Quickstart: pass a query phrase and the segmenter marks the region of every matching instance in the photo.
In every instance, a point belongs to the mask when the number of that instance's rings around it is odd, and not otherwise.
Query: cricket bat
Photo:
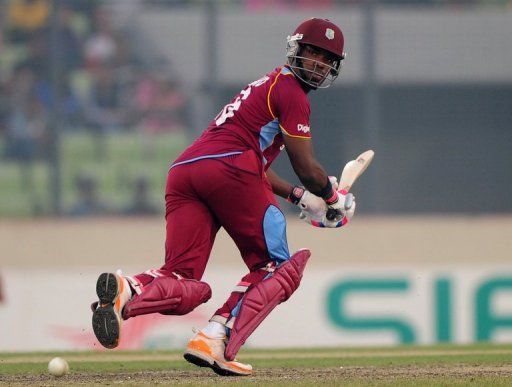
[[[355,182],[364,172],[373,160],[374,154],[374,150],[367,150],[361,154],[354,160],[349,161],[345,166],[340,177],[338,187],[338,191],[342,190],[349,191]],[[325,217],[330,220],[334,220],[337,215],[335,210],[329,209]],[[354,198],[352,194],[347,194],[346,199],[346,209],[350,208],[351,205]]]
[[[367,150],[361,154],[354,160],[349,161],[345,166],[343,170],[339,181],[338,190],[344,190],[348,192],[356,181],[368,167],[372,161],[374,156],[374,150]]]

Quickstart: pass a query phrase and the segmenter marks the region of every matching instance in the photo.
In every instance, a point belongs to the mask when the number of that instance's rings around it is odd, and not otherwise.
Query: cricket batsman
[[[308,223],[317,227],[335,228],[346,224],[354,214],[356,202],[348,199],[346,191],[337,191],[336,178],[330,178],[314,156],[310,126],[310,105],[308,94],[316,89],[329,87],[339,74],[344,56],[344,38],[341,30],[329,20],[314,18],[302,22],[287,39],[286,64],[251,83],[220,111],[200,137],[187,148],[170,166],[165,190],[166,226],[165,262],[161,268],[130,276],[124,276],[118,273],[103,273],[98,278],[96,288],[99,301],[93,304],[92,326],[98,341],[107,348],[115,348],[120,340],[122,321],[145,314],[185,315],[209,299],[212,293],[209,284],[201,280],[217,233],[222,226],[234,241],[249,272],[237,284],[224,304],[218,308],[205,327],[195,333],[184,351],[184,359],[198,366],[211,368],[219,375],[251,375],[252,366],[236,361],[235,356],[246,340],[277,305],[287,300],[299,286],[310,252],[305,248],[290,254],[287,243],[285,218],[274,195],[278,195],[297,205]],[[281,178],[269,167],[284,148],[302,186],[294,186]]]

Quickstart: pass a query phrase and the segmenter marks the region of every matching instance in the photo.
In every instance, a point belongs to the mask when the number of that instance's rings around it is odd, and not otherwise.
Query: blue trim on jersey
[[[172,164],[170,167],[171,169],[176,166],[177,166],[190,163],[204,159],[216,158],[220,158],[234,155],[238,155],[244,153],[241,151],[233,151],[235,152],[230,152],[221,154],[205,155],[197,157],[187,160]]]
[[[289,68],[285,67],[284,66],[281,70],[281,74],[286,75],[291,73],[293,74],[291,70]]]
[[[277,118],[267,124],[260,129],[260,135],[259,139],[260,149],[263,153],[265,149],[266,149],[273,143],[275,136],[281,132],[278,119]],[[267,160],[264,160],[265,165]]]
[[[278,264],[289,259],[290,257],[286,236],[286,221],[282,212],[274,205],[270,205],[265,213],[263,223],[263,232],[270,258]]]

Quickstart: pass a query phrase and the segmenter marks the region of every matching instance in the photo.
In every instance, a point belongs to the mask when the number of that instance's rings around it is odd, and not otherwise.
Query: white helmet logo
[[[334,39],[335,32],[333,32],[335,31],[329,28],[327,28],[325,34],[326,37],[330,40]]]

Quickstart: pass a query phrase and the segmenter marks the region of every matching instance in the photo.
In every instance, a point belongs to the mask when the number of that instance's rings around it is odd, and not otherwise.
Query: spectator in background
[[[45,146],[45,140],[47,125],[45,112],[42,105],[35,95],[31,94],[28,99],[24,101],[22,105],[18,106],[11,111],[8,121],[5,139],[8,158],[22,162],[29,163],[40,157],[44,154]]]
[[[332,7],[333,5],[333,0],[244,0],[243,3],[245,3],[246,8],[252,11],[255,11],[272,8],[272,9],[279,8],[283,9],[312,8],[316,10],[323,7],[323,8]]]
[[[46,113],[42,104],[35,94],[35,81],[36,77],[31,68],[25,65],[20,65],[14,72],[11,78],[8,82],[9,108],[5,138],[7,158],[20,161],[25,163],[29,163],[41,155],[47,128],[47,120]]]
[[[75,14],[70,4],[65,1],[59,9],[58,45],[61,51],[62,58],[62,66],[61,70],[68,74],[72,71],[80,67],[83,63],[83,42],[73,25]]]
[[[6,125],[5,125],[7,117],[8,111],[8,100],[5,83],[2,78],[2,74],[0,70],[0,137],[3,136],[6,129]],[[2,56],[4,51],[4,38],[2,28],[0,28],[0,56]],[[0,1],[0,15],[4,15],[3,14],[5,7]],[[0,23],[2,23],[2,16],[0,16]]]
[[[28,37],[27,36],[26,49],[27,53],[25,58],[20,64],[29,68],[32,72],[40,77],[49,78],[50,75],[48,41],[48,37],[43,34],[34,34]]]
[[[44,28],[49,20],[50,12],[50,0],[11,0],[9,4],[8,13],[8,18],[7,22],[10,39],[13,43],[23,43],[36,32]]]
[[[150,187],[148,179],[144,176],[141,176],[134,180],[133,187],[133,196],[131,202],[128,206],[123,212],[123,214],[128,215],[158,215],[161,211],[152,202],[150,196]]]
[[[92,20],[97,8],[98,8],[103,0],[71,0],[73,1],[68,1],[66,5],[73,9],[76,12],[84,16],[87,20]]]
[[[117,47],[116,38],[110,20],[109,15],[104,8],[99,7],[95,10],[92,28],[93,30],[91,35],[86,41],[84,49],[86,67],[91,70],[106,63],[113,63],[117,54]]]
[[[134,34],[129,31],[124,31],[116,35],[116,54],[113,61],[117,70],[125,83],[131,83],[136,79],[144,65],[141,59],[137,55],[133,47],[135,38],[129,36]]]
[[[83,108],[79,99],[75,94],[73,89],[71,88],[68,74],[63,73],[57,80],[57,85],[56,83],[60,118],[61,130],[69,130],[70,128],[74,128],[81,124],[83,120],[82,115]],[[50,82],[41,77],[37,79],[35,86],[35,92],[37,96],[42,103],[46,111],[50,112],[55,101],[54,90]]]
[[[138,117],[140,117],[140,122],[141,130],[147,134],[152,134],[175,131],[184,127],[183,118],[183,113],[185,106],[185,99],[177,81],[170,76],[165,74],[161,71],[149,70],[138,82],[135,89],[135,103]]]
[[[7,127],[6,122],[7,124],[7,120],[9,113],[9,100],[7,90],[6,92],[7,87],[5,83],[0,79],[0,137],[2,137],[6,131]],[[1,50],[0,53],[1,56]]]
[[[69,213],[70,216],[77,217],[88,217],[108,214],[107,206],[99,199],[97,185],[97,181],[92,176],[81,174],[75,179],[75,187],[78,194],[78,201],[72,208]]]
[[[115,34],[107,10],[102,7],[97,7],[94,12],[93,31],[90,37],[86,40],[84,50],[85,66],[88,72],[89,83],[88,87],[89,91],[84,104],[84,116],[87,126],[89,126],[96,138],[96,154],[98,158],[104,158],[106,154],[105,134],[125,129],[130,123],[130,116],[126,101],[129,93],[123,93],[123,85],[119,71],[119,66],[117,62],[118,48]]]
[[[129,115],[122,97],[122,86],[116,74],[115,70],[111,64],[107,63],[96,68],[92,75],[90,93],[86,102],[86,116],[87,120],[92,126],[96,133],[102,135],[108,132],[116,131],[123,128],[127,124]]]
[[[43,35],[35,35],[30,38],[27,45],[28,50],[26,59],[21,62],[20,66],[30,69],[34,76],[33,83],[33,92],[43,106],[45,111],[48,112],[53,108],[54,98],[54,91],[51,82],[51,72],[48,59],[49,55],[47,40]],[[71,62],[77,60],[68,61],[64,60],[62,63],[64,66],[59,73],[57,80],[60,112],[66,125],[75,123],[79,120],[79,116],[82,108],[78,99],[71,88],[69,79],[73,66],[77,66],[78,62],[72,65]],[[64,42],[63,36],[69,34],[63,33],[59,44],[63,52],[67,52],[69,47]],[[70,40],[67,44],[72,44]]]
[[[30,197],[31,210],[33,215],[39,215],[42,211],[42,205],[36,193],[33,165],[35,161],[45,156],[47,136],[47,119],[45,110],[41,102],[37,97],[34,91],[35,75],[28,66],[18,66],[7,83],[8,109],[6,113],[5,144],[4,156],[19,163],[21,174],[21,183],[22,191]]]
[[[0,55],[2,54],[4,46],[4,33],[3,28],[0,28]],[[0,5],[0,26],[3,25],[4,20],[3,19],[2,15],[4,14],[4,6],[1,2]]]

